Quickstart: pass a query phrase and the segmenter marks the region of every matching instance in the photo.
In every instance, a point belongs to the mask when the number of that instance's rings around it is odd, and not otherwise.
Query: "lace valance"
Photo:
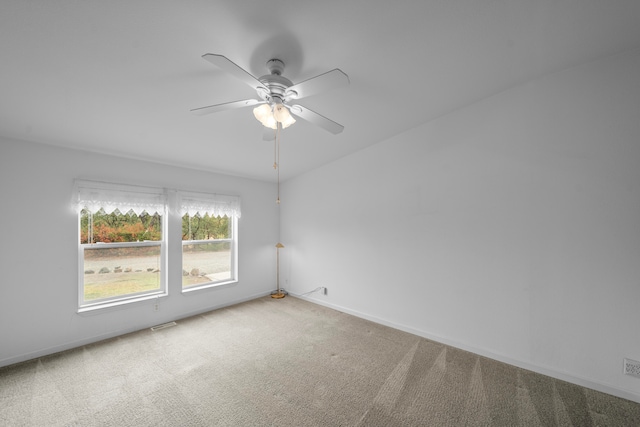
[[[109,214],[113,212],[117,209],[120,213],[126,214],[132,211],[139,215],[144,212],[152,215],[156,213],[164,214],[166,203],[166,195],[163,189],[120,184],[108,183],[96,181],[76,180],[74,187],[74,204],[77,212],[86,209],[93,213],[100,211],[102,209]]]
[[[217,194],[182,192],[181,190],[180,197],[181,215],[189,214],[189,216],[204,216],[207,214],[213,217],[235,217],[240,218],[241,214],[240,203],[240,198],[236,196],[223,195]]]

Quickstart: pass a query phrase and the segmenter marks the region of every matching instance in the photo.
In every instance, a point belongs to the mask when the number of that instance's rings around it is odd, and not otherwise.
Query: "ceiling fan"
[[[269,74],[256,78],[248,72],[224,56],[209,53],[201,56],[206,60],[232,75],[254,89],[257,94],[257,99],[252,98],[192,109],[191,112],[201,115],[239,108],[258,105],[254,109],[254,115],[264,126],[272,129],[285,128],[296,122],[291,114],[320,127],[334,134],[338,134],[344,130],[343,126],[295,102],[299,99],[349,84],[349,77],[339,69],[335,69],[295,84],[282,75],[285,66],[284,62],[278,59],[270,59],[266,64]]]

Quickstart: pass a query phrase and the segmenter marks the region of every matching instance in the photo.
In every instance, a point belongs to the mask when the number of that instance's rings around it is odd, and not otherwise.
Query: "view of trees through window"
[[[107,214],[102,210],[94,214],[82,209],[80,217],[80,242],[83,247],[83,269],[84,273],[83,292],[83,301],[88,304],[112,298],[124,297],[161,290],[161,242],[163,238],[162,225],[163,217],[157,213],[152,215],[145,213],[138,215],[133,212],[123,213],[117,211]],[[183,215],[182,220],[183,257],[182,286],[187,288],[208,283],[224,282],[233,279],[232,258],[232,231],[233,220],[227,217],[199,216]]]
[[[162,226],[161,222],[162,218],[159,214],[150,215],[146,213],[138,215],[133,212],[123,214],[116,210],[110,214],[106,214],[103,210],[92,214],[86,210],[82,210],[80,221],[80,241],[82,244],[93,243],[133,242],[145,241],[158,241],[162,239]]]
[[[152,291],[160,290],[161,282],[160,276],[161,264],[162,216],[156,213],[152,215],[144,213],[138,215],[132,212],[124,214],[118,211],[108,214],[102,210],[94,214],[82,209],[80,219],[80,243],[88,246],[84,247],[84,301],[89,303],[94,301]]]
[[[207,283],[224,281],[232,279],[231,258],[232,221],[227,217],[203,215],[191,216],[185,214],[182,219],[183,259],[182,286],[186,288]]]
[[[202,240],[223,239],[227,239],[231,237],[230,234],[229,217],[213,217],[208,215],[202,216],[190,216],[186,213],[182,219],[182,240]]]

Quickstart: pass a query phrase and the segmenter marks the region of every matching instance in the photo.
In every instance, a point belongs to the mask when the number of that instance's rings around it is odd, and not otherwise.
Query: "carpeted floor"
[[[276,301],[267,297],[179,321],[177,326],[153,332],[146,330],[0,369],[0,426],[420,426],[640,426],[640,404],[615,397],[523,370],[291,297]]]

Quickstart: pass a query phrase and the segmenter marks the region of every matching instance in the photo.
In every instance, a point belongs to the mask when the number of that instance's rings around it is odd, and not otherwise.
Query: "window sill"
[[[183,288],[182,291],[183,294],[188,294],[197,291],[215,288],[217,289],[222,288],[226,288],[234,285],[238,283],[238,280],[228,280],[230,281],[218,282],[208,283],[196,286],[192,286],[187,288]]]
[[[147,295],[136,297],[120,300],[101,303],[79,307],[77,313],[84,315],[97,314],[101,312],[109,311],[117,309],[121,309],[130,304],[153,300],[156,300],[168,296],[168,293],[156,293],[158,294]]]

